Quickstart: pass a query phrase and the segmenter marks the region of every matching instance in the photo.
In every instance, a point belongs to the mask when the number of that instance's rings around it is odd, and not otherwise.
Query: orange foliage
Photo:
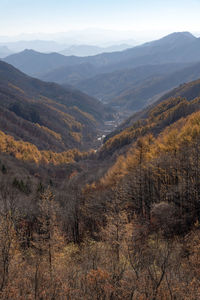
[[[1,131],[0,132],[0,152],[3,152],[11,155],[18,159],[25,161],[33,162],[39,164],[41,163],[48,164],[50,163],[56,165],[61,164],[72,163],[80,159],[88,156],[87,152],[82,153],[76,149],[69,150],[64,152],[58,153],[51,151],[47,151],[45,150],[41,151],[34,145],[30,143],[22,141],[17,141],[11,136],[7,135]]]

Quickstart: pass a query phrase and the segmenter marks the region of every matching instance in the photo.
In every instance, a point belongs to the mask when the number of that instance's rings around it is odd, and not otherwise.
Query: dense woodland
[[[45,83],[27,76],[4,62],[0,62],[0,274],[0,299],[71,300],[85,299],[106,300],[124,299],[131,300],[175,300],[200,299],[200,80],[184,84],[165,94],[152,104],[141,111],[132,115],[105,138],[102,144],[97,148],[97,137],[103,133],[104,121],[116,118],[116,110],[104,105],[97,100],[70,87],[62,87],[53,83]],[[110,54],[106,54],[107,61],[115,59]],[[100,56],[92,58],[101,65]],[[65,60],[78,60],[74,57]]]

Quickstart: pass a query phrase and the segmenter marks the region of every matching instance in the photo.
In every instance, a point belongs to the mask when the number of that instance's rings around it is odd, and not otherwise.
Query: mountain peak
[[[20,53],[29,54],[33,54],[40,53],[32,49],[25,49]]]
[[[162,41],[166,40],[167,41],[171,41],[186,40],[194,40],[197,38],[189,32],[175,32],[173,33],[172,33],[166,36],[161,39]]]
[[[193,41],[197,40],[197,38],[189,32],[174,32],[170,34],[169,34],[158,40],[157,40],[143,44],[142,47],[145,46],[161,46],[165,45],[165,44],[169,46],[170,44],[173,45],[182,45],[190,43]]]

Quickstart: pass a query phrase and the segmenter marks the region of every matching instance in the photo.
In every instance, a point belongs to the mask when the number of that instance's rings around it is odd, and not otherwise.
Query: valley
[[[67,48],[61,52],[44,53],[31,49],[9,55],[0,60],[0,273],[0,299],[69,300],[116,300],[120,299],[129,300],[178,300],[199,299],[200,204],[200,39],[189,32],[175,32],[157,40],[126,49],[117,47],[110,53],[95,53],[101,50],[97,47],[75,47],[77,51],[96,51],[90,56],[66,56],[73,49]],[[38,43],[44,46],[58,47],[58,43]],[[0,48],[1,52],[10,50]]]

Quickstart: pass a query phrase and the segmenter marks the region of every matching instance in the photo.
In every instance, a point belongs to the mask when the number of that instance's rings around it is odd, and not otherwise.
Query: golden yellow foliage
[[[49,127],[42,126],[37,123],[36,125],[43,130],[47,132],[55,138],[60,141],[62,141],[62,137],[61,134],[57,133],[54,131],[48,128]]]
[[[181,119],[172,125],[168,127],[155,139],[152,134],[148,134],[143,137],[138,139],[132,146],[126,155],[120,155],[117,159],[116,163],[110,168],[104,177],[100,180],[100,184],[104,186],[112,185],[117,182],[130,172],[134,168],[141,164],[142,164],[144,168],[146,163],[157,158],[161,155],[165,153],[176,153],[181,150],[184,145],[188,144],[192,145],[200,136],[200,112],[196,112],[185,118]],[[111,141],[112,144],[112,138]]]
[[[73,137],[76,142],[81,143],[82,135],[81,133],[77,132],[72,132],[70,133],[72,137]]]
[[[22,140],[17,141],[11,136],[7,135],[1,131],[0,132],[0,152],[3,152],[11,155],[18,159],[25,161],[33,162],[38,164],[42,163],[47,164],[51,163],[55,165],[63,164],[72,163],[82,158],[87,157],[88,153],[86,152],[81,153],[81,152],[76,149],[72,149],[64,152],[58,153],[51,151],[49,151],[45,150],[41,151],[34,145],[30,143],[22,141]]]

